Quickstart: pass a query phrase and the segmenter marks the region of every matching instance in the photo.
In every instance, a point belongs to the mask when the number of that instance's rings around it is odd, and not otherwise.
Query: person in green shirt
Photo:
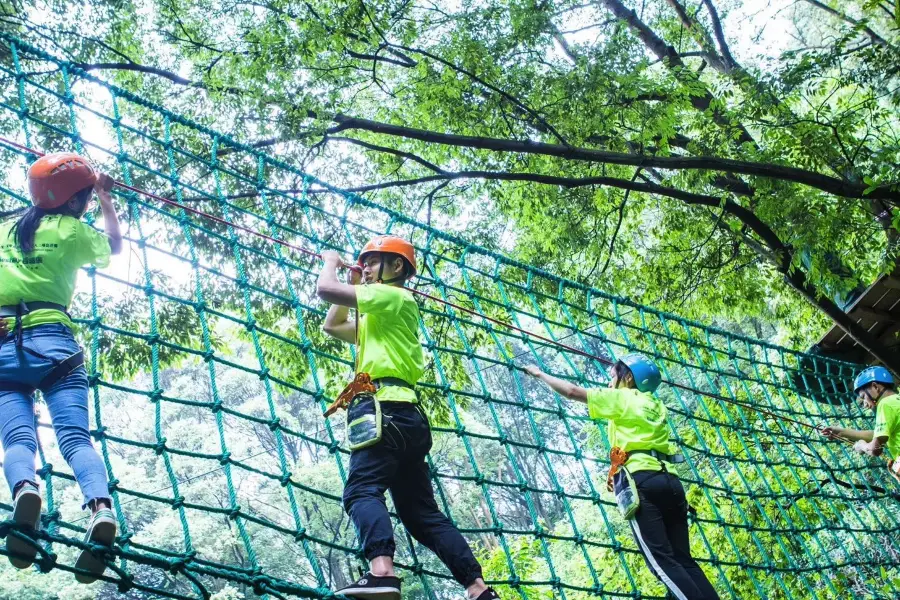
[[[343,495],[343,506],[356,527],[370,571],[356,581],[337,591],[340,595],[369,599],[400,600],[401,582],[394,570],[395,545],[392,522],[385,503],[385,491],[390,491],[397,515],[411,535],[436,554],[465,589],[469,600],[492,600],[499,596],[483,582],[481,567],[468,544],[453,523],[439,510],[433,491],[426,457],[433,443],[428,421],[416,400],[415,385],[424,373],[424,357],[418,335],[420,316],[413,294],[403,286],[416,272],[415,251],[408,241],[392,236],[378,236],[364,246],[355,269],[351,269],[350,284],[339,282],[336,271],[343,264],[337,252],[325,252],[317,289],[318,296],[331,304],[322,329],[332,337],[357,346],[357,377],[325,415],[346,406],[348,439],[351,448],[350,467]],[[350,308],[357,310],[358,321],[348,320]]]
[[[35,475],[36,435],[34,417],[34,391],[40,390],[48,408],[61,453],[72,470],[84,496],[84,506],[93,512],[84,541],[95,544],[112,545],[118,525],[112,513],[105,465],[92,444],[89,430],[88,381],[82,352],[72,333],[72,322],[67,311],[73,296],[78,271],[83,265],[108,266],[111,254],[119,254],[122,244],[117,215],[110,194],[112,179],[95,171],[85,158],[74,154],[48,154],[34,162],[27,176],[33,205],[16,219],[0,223],[0,430],[4,452],[4,473],[14,500],[12,520],[23,534],[39,529],[42,500]],[[13,534],[6,536],[10,562],[19,569],[32,565],[38,548]],[[75,563],[78,582],[93,583],[105,570],[104,558],[82,550]],[[81,221],[95,192],[100,200],[106,235],[99,233]]]
[[[875,426],[873,430],[858,430],[836,426],[826,426],[820,430],[825,437],[854,441],[854,451],[871,456],[881,456],[886,446],[895,463],[900,456],[900,397],[897,393],[897,386],[891,373],[884,367],[877,366],[868,368],[859,373],[854,382],[854,390],[862,407],[869,410],[876,410]]]
[[[652,571],[678,600],[717,600],[719,596],[689,551],[688,506],[684,489],[673,464],[684,460],[669,441],[666,406],[651,394],[662,383],[659,368],[644,355],[632,354],[619,359],[610,369],[608,389],[586,389],[545,373],[535,365],[525,367],[526,372],[540,380],[561,396],[587,404],[590,419],[608,421],[612,468],[608,485],[613,485],[618,503],[628,519],[635,539],[641,552]]]

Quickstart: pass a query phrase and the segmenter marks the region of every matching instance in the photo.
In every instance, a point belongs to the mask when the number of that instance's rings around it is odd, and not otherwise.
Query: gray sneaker
[[[94,544],[112,547],[117,531],[117,522],[111,510],[107,509],[100,509],[93,516],[84,539],[84,543]],[[78,557],[74,566],[78,569],[87,573],[76,572],[75,577],[79,583],[89,584],[94,582],[104,573],[106,566],[104,556],[95,554],[89,550],[82,550]]]
[[[40,518],[42,499],[36,485],[30,482],[25,482],[16,494],[12,517],[13,522],[21,526],[21,532],[27,535],[40,529]],[[19,569],[29,568],[33,563],[38,550],[34,545],[11,534],[6,537],[6,546],[9,553],[9,560],[13,566]]]

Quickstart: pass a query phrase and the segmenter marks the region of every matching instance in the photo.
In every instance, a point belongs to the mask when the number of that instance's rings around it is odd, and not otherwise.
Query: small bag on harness
[[[382,435],[382,420],[381,404],[374,394],[364,393],[354,397],[351,401],[346,414],[346,433],[349,449],[353,451],[372,446],[381,441]]]
[[[633,479],[625,466],[629,455],[619,447],[613,447],[610,452],[610,461],[611,465],[607,481],[607,488],[614,493],[619,511],[626,520],[633,518],[640,506],[639,494]]]
[[[900,484],[900,459],[892,459],[894,460],[889,460],[887,464],[889,472],[894,479]]]

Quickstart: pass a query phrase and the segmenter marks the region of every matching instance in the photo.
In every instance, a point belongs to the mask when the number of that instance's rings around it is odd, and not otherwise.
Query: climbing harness
[[[18,305],[12,305],[0,306],[0,318],[15,317],[15,324],[12,332],[17,350],[26,352],[40,359],[48,361],[54,365],[51,371],[37,384],[37,389],[44,393],[52,389],[55,384],[69,375],[84,364],[84,352],[80,350],[61,361],[47,356],[23,343],[24,338],[22,320],[24,316],[36,310],[56,310],[68,316],[67,307],[55,303],[39,301],[29,302],[20,301]]]

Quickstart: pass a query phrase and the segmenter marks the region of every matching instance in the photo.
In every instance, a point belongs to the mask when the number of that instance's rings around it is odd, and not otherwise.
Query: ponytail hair
[[[81,190],[74,195],[70,201],[55,209],[47,210],[34,206],[27,208],[24,213],[10,231],[10,235],[14,236],[23,254],[31,253],[34,249],[34,238],[42,217],[49,215],[62,215],[80,218],[84,211],[86,206],[92,195],[93,191],[92,186]],[[73,207],[72,200],[76,201]]]

